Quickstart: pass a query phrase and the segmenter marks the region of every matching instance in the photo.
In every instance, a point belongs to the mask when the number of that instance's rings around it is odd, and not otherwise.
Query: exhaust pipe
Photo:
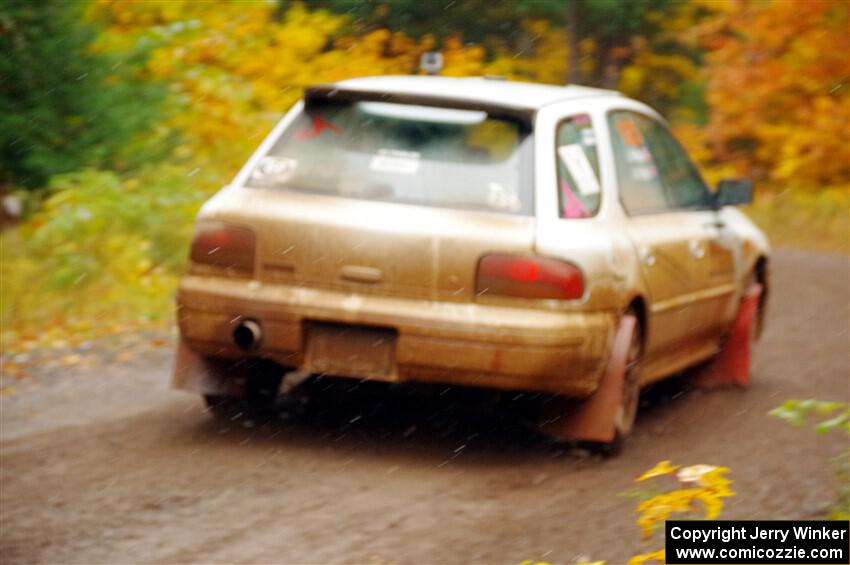
[[[258,348],[262,342],[263,334],[261,326],[257,321],[248,319],[241,322],[234,330],[232,334],[232,338],[235,345],[241,349],[248,351]]]

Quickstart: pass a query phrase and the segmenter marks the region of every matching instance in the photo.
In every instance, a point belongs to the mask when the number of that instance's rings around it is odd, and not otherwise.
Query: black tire
[[[623,399],[617,419],[616,426],[618,434],[627,437],[632,432],[637,415],[640,397],[640,371],[643,352],[643,332],[640,324],[636,323],[630,344],[626,364],[623,386]]]
[[[617,455],[622,451],[625,440],[632,432],[636,420],[640,399],[640,372],[643,355],[643,329],[639,322],[639,317],[631,310],[625,314],[635,317],[636,324],[628,354],[623,384],[623,401],[620,408],[620,412],[616,417],[614,438],[610,441],[605,442],[589,441],[580,441],[579,445],[585,449],[607,457]],[[548,398],[547,402],[555,403],[548,409],[544,408],[545,403],[541,400],[536,403],[530,413],[534,414],[533,420],[540,431],[555,443],[569,445],[574,444],[574,440],[567,438],[560,438],[548,434],[543,428],[545,422],[550,416],[565,412],[576,407],[569,405],[571,401],[561,396],[555,395]]]
[[[640,400],[640,371],[643,354],[643,330],[639,323],[639,319],[634,312],[630,311],[626,314],[635,317],[636,323],[630,344],[626,364],[623,385],[623,399],[615,423],[615,436],[611,441],[597,444],[597,449],[602,455],[607,457],[619,455],[622,451],[626,438],[632,433],[637,416]]]
[[[244,415],[245,411],[243,404],[243,399],[217,395],[204,395],[203,398],[209,412],[218,419],[225,420],[238,420]]]
[[[216,395],[204,395],[204,400],[210,412],[217,418],[229,421],[239,421],[266,422],[274,417],[279,388],[286,370],[285,368],[267,360],[254,360],[248,370],[244,397],[231,397]]]

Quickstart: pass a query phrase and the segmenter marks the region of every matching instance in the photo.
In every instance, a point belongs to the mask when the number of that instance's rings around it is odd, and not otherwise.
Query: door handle
[[[688,245],[691,256],[696,259],[702,259],[705,255],[705,249],[700,241],[695,240],[691,240]]]
[[[353,265],[345,265],[340,271],[340,276],[342,279],[354,282],[375,284],[381,281],[383,275],[380,269],[370,267]]]
[[[656,263],[656,258],[650,247],[643,245],[639,249],[641,260],[646,266],[651,267]]]

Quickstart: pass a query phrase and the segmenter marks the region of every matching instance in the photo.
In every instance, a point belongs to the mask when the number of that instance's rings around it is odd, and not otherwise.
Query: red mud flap
[[[748,385],[750,373],[753,326],[763,288],[762,284],[752,284],[741,302],[737,316],[733,323],[729,334],[721,351],[709,364],[700,370],[693,380],[695,385],[705,388],[712,388],[725,385],[733,385],[744,387]]]
[[[244,394],[245,372],[246,368],[244,364],[209,359],[194,352],[180,339],[178,346],[172,378],[172,387],[178,389],[209,395],[239,397]]]
[[[616,437],[616,422],[622,401],[624,376],[629,348],[635,328],[636,320],[632,315],[621,316],[614,338],[608,363],[598,388],[590,397],[575,404],[564,402],[556,402],[558,413],[551,418],[543,418],[539,426],[540,431],[558,441],[585,441],[607,443],[613,442]]]

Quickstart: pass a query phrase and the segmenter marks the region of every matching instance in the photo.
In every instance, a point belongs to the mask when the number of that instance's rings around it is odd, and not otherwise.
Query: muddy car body
[[[471,78],[382,77],[350,80],[311,88],[272,132],[232,182],[204,205],[199,215],[189,267],[178,292],[181,344],[175,383],[216,399],[250,394],[250,360],[262,359],[299,372],[392,382],[413,381],[590,397],[601,384],[619,321],[628,314],[636,320],[634,347],[635,389],[711,358],[720,351],[749,284],[766,281],[768,247],[764,235],[733,205],[749,200],[750,185],[732,181],[711,192],[658,114],[645,105],[610,91],[575,86],[559,87]]]

